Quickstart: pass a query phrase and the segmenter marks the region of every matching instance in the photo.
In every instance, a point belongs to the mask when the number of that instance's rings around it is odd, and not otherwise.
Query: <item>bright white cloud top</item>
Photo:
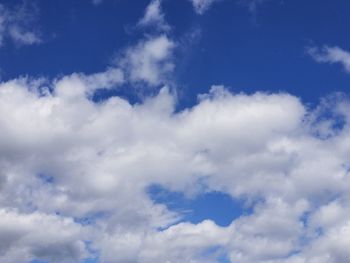
[[[63,263],[78,262],[90,257],[98,256],[99,262],[108,263],[138,262],[143,263],[172,263],[219,262],[224,257],[235,263],[346,263],[350,257],[350,173],[350,105],[346,96],[339,94],[323,99],[317,108],[311,109],[297,97],[287,93],[233,93],[221,85],[212,86],[207,94],[198,94],[198,102],[190,107],[177,111],[177,96],[171,76],[175,66],[174,51],[180,44],[164,33],[165,27],[155,35],[148,36],[121,52],[113,65],[102,72],[91,74],[75,73],[52,80],[21,77],[0,83],[0,263],[29,262],[34,259]],[[247,211],[225,227],[217,225],[213,220],[208,219],[196,224],[183,221],[181,213],[153,200],[147,191],[151,185],[159,185],[165,189],[195,196],[217,191],[244,201]],[[132,104],[124,98],[115,95],[97,103],[91,98],[96,90],[118,88],[125,84],[154,88],[162,86],[156,94],[147,96],[141,103]],[[348,71],[349,54],[338,48],[326,48],[322,50],[313,49],[309,52],[319,62],[342,63]],[[160,7],[161,1],[153,0],[147,8],[139,24],[145,26],[167,25]],[[202,13],[214,1],[192,1],[198,13]]]
[[[87,256],[86,240],[91,241],[94,248],[101,252],[101,262],[215,262],[216,254],[202,257],[208,249],[220,246],[233,262],[343,262],[348,256],[349,241],[344,233],[349,232],[349,182],[348,161],[350,153],[349,104],[343,100],[333,101],[332,114],[344,119],[344,126],[338,129],[332,128],[333,118],[315,122],[318,111],[310,112],[297,98],[287,94],[231,94],[222,87],[216,85],[209,94],[201,95],[197,106],[174,113],[175,97],[164,87],[157,96],[148,98],[143,104],[132,105],[123,99],[114,96],[102,103],[93,103],[84,92],[89,89],[83,76],[73,75],[54,81],[51,92],[26,79],[17,79],[0,85],[1,213],[0,225],[1,239],[1,262],[25,262],[35,257],[58,262],[75,262]],[[219,227],[209,220],[196,225],[188,223],[176,223],[180,215],[153,201],[147,196],[145,189],[154,183],[174,191],[197,194],[204,191],[199,180],[206,183],[207,189],[228,193],[234,198],[243,196],[248,200],[256,200],[251,214],[243,215],[227,227]],[[76,219],[89,216],[96,216],[93,224],[81,225]]]

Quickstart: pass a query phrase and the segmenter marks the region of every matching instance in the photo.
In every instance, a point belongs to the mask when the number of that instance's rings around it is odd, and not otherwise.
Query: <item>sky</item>
[[[345,0],[65,0],[0,0],[0,263],[322,263],[346,263],[350,261],[350,102],[348,90],[350,83],[350,40],[348,33],[350,2]]]

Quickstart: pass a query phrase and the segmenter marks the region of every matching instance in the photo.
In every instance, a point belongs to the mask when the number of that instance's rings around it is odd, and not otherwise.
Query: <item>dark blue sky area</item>
[[[304,52],[307,46],[337,45],[346,50],[350,49],[350,39],[348,35],[350,20],[350,2],[346,0],[269,0],[258,6],[255,13],[250,12],[240,1],[227,0],[215,4],[209,11],[202,15],[195,14],[190,2],[186,0],[165,0],[163,7],[168,23],[173,27],[169,35],[176,41],[187,44],[177,51],[175,77],[180,90],[181,102],[185,105],[194,103],[197,94],[207,92],[211,84],[224,84],[236,92],[244,91],[249,93],[257,90],[270,91],[286,91],[301,97],[307,102],[313,102],[334,91],[347,91],[350,83],[350,75],[345,74],[339,65],[332,66],[316,63]],[[24,75],[54,77],[75,72],[93,73],[104,70],[111,62],[113,56],[129,45],[134,44],[147,33],[135,27],[149,1],[143,0],[105,0],[97,6],[86,0],[59,1],[47,0],[36,1],[39,11],[34,24],[40,29],[44,43],[38,45],[20,46],[5,42],[0,51],[1,78],[5,80]],[[4,5],[14,7],[22,1],[1,1]],[[197,31],[197,37],[189,41],[189,36]]]

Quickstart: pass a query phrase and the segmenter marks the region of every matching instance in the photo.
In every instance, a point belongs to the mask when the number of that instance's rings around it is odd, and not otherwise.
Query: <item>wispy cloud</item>
[[[149,38],[142,40],[134,46],[129,47],[119,56],[115,60],[116,65],[124,71],[127,77],[130,82],[141,82],[153,86],[165,83],[165,80],[169,77],[169,73],[173,72],[175,66],[172,60],[173,56],[173,52],[176,45],[172,40],[165,35],[160,35],[158,36]]]
[[[211,8],[213,4],[225,0],[190,0],[196,13],[201,15],[203,14]],[[256,14],[258,7],[269,0],[232,0],[230,1],[235,1],[242,6],[246,7],[253,15],[257,15]]]
[[[325,46],[320,48],[318,47],[311,47],[307,48],[307,53],[317,62],[322,63],[339,64],[343,66],[344,70],[348,73],[350,73],[350,52],[335,46],[336,47],[333,47]]]
[[[161,8],[162,0],[152,0],[145,10],[145,14],[144,15],[139,22],[138,25],[144,27],[149,26],[153,26],[162,31],[166,31],[170,30],[170,26],[166,23],[164,16],[165,16]]]
[[[42,42],[39,31],[35,29],[33,29],[36,18],[39,12],[38,7],[34,4],[24,0],[21,4],[10,8],[4,5],[0,5],[0,44],[4,44],[7,39],[11,40],[17,45],[29,45],[38,44]]]
[[[258,7],[268,1],[270,0],[239,0],[239,3],[242,5],[247,7],[249,11],[253,14],[256,14]]]
[[[199,14],[204,14],[212,5],[213,4],[219,0],[190,0],[192,3],[195,11]]]

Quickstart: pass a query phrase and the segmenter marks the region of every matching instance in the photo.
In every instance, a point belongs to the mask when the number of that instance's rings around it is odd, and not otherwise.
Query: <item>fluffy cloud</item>
[[[0,261],[6,263],[29,262],[34,259],[64,263],[79,262],[86,258],[98,256],[101,263],[137,262],[146,263],[171,263],[219,262],[223,257],[234,263],[328,263],[349,262],[350,209],[349,175],[350,139],[350,103],[341,93],[323,100],[317,108],[311,110],[296,97],[285,93],[268,94],[257,92],[253,94],[233,94],[221,86],[213,86],[208,94],[198,94],[198,102],[191,107],[177,111],[175,92],[167,87],[175,66],[174,54],[177,44],[166,34],[170,27],[165,21],[160,0],[152,0],[138,24],[142,27],[156,27],[158,35],[149,35],[120,53],[113,65],[104,71],[92,74],[75,73],[52,80],[20,78],[0,83]],[[224,228],[209,219],[196,224],[183,221],[182,214],[152,200],[147,191],[154,184],[192,197],[212,191],[222,192],[243,201],[247,211]],[[33,20],[33,16],[24,5],[17,13],[0,5],[0,40],[10,39],[18,44],[35,44],[41,41],[36,32],[27,27]],[[92,100],[96,91],[124,86],[162,87],[156,95],[146,96],[142,102],[133,104],[117,95],[98,102]],[[336,47],[313,48],[308,51],[318,62],[340,63],[350,72],[349,53]],[[216,0],[192,0],[196,13],[203,14]],[[253,13],[261,0],[244,1]]]
[[[196,225],[188,223],[181,223],[160,232],[150,232],[144,238],[140,238],[140,235],[121,234],[108,237],[104,239],[100,245],[111,248],[101,254],[101,258],[102,262],[115,262],[116,256],[120,254],[120,262],[143,262],[147,263],[160,262],[216,262],[218,255],[207,253],[205,251],[225,245],[228,242],[230,233],[223,228],[216,226],[212,221],[204,221]]]
[[[90,99],[92,92],[100,87],[108,87],[111,83],[123,81],[122,75],[114,71],[112,80],[107,72],[90,75],[75,74],[58,79],[49,83],[19,79],[0,84],[0,185],[1,189],[0,200],[1,211],[0,230],[4,232],[0,254],[4,262],[24,262],[30,259],[39,258],[62,262],[74,262],[97,250],[102,262],[215,262],[224,254],[234,262],[342,262],[347,256],[346,248],[348,244],[346,237],[350,216],[347,212],[350,204],[347,186],[349,182],[349,105],[346,99],[338,96],[333,103],[334,116],[342,116],[344,125],[335,131],[332,125],[321,125],[331,120],[317,116],[323,110],[310,111],[295,97],[288,94],[232,94],[220,86],[214,86],[210,93],[199,96],[198,105],[175,113],[176,97],[165,87],[156,96],[146,98],[143,103],[132,105],[124,99],[115,96],[97,104]],[[227,227],[219,227],[209,220],[198,224],[178,223],[182,215],[150,199],[145,190],[154,183],[173,191],[179,191],[191,195],[213,190],[228,193],[234,198],[243,198],[252,212],[235,220]],[[329,136],[319,136],[320,129]],[[10,223],[21,227],[11,228]],[[326,127],[334,132],[325,132]],[[39,229],[45,229],[45,235]]]
[[[308,54],[316,61],[320,63],[328,63],[333,64],[338,63],[342,65],[344,69],[347,73],[350,73],[350,53],[338,47],[333,47],[325,46],[321,48],[313,47],[307,49]]]
[[[57,87],[56,91],[62,96],[73,97],[80,96],[84,94],[89,95],[93,95],[94,92],[99,89],[109,89],[114,87],[119,86],[125,82],[124,75],[122,70],[118,68],[113,68],[111,67],[102,72],[92,74],[88,75],[80,73],[81,74],[75,73],[69,76],[66,76],[56,81]],[[72,83],[74,83],[74,88],[72,88]]]
[[[115,63],[104,71],[92,74],[76,73],[61,78],[54,81],[55,90],[60,96],[77,97],[84,95],[93,95],[96,90],[101,89],[109,89],[119,87],[126,83],[137,85],[142,84],[143,87],[154,87],[166,84],[171,81],[171,74],[175,67],[173,55],[176,46],[175,42],[165,35],[150,37],[140,40],[136,45],[128,47],[115,58]],[[44,88],[41,92],[46,92],[49,90]]]
[[[165,35],[158,36],[142,40],[134,47],[129,47],[121,56],[117,57],[116,62],[119,68],[123,69],[128,80],[128,81],[136,83],[141,82],[150,86],[155,86],[166,83],[170,73],[172,72],[175,66],[172,59],[173,57],[173,52],[176,45],[170,38]]]
[[[83,259],[87,254],[83,240],[85,235],[81,226],[73,222],[73,220],[68,218],[64,218],[57,216],[43,214],[38,212],[28,213],[20,213],[11,210],[1,209],[0,212],[0,256],[1,262],[7,263],[22,262],[28,262],[34,258],[38,259],[47,260],[51,262],[76,262]]]
[[[5,263],[26,262],[36,259],[52,262],[78,262],[86,258],[98,256],[102,263],[134,262],[149,263],[171,263],[219,262],[223,258],[236,263],[264,263],[347,262],[349,257],[350,207],[349,177],[350,137],[350,103],[344,95],[338,94],[322,100],[318,107],[310,109],[296,97],[286,93],[269,94],[258,92],[253,94],[231,93],[222,86],[213,86],[208,94],[199,94],[197,103],[191,107],[177,111],[175,93],[165,85],[171,81],[176,43],[164,33],[156,36],[148,36],[121,52],[113,65],[104,71],[93,74],[75,73],[52,80],[42,79],[20,78],[0,83],[0,260]],[[221,192],[243,201],[247,211],[224,228],[209,219],[196,224],[183,221],[183,214],[151,199],[147,189],[153,185],[158,185],[170,191],[176,191],[190,197],[213,191]],[[146,96],[141,103],[131,104],[128,100],[115,96],[96,102],[92,99],[96,91],[124,86],[162,87],[156,95]],[[325,48],[324,50],[312,49],[308,52],[319,62],[342,63],[347,70],[347,53],[337,48]],[[139,24],[145,26],[166,25],[159,1],[153,0],[147,8]],[[198,13],[203,13],[214,1],[192,1]],[[0,20],[0,32],[10,32],[5,20]],[[20,34],[24,38],[31,39],[30,35]]]

